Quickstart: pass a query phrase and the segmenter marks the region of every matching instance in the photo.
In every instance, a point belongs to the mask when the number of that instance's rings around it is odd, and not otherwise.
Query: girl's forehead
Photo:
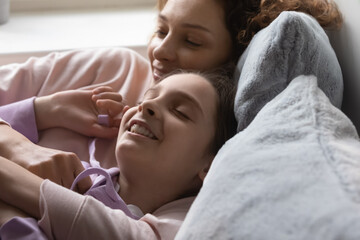
[[[180,90],[185,89],[183,90],[189,89],[193,89],[197,87],[207,87],[212,88],[212,86],[208,80],[204,77],[198,74],[192,73],[177,73],[179,74],[174,74],[167,77],[161,81],[153,86],[159,88],[163,87],[170,88],[174,88]]]

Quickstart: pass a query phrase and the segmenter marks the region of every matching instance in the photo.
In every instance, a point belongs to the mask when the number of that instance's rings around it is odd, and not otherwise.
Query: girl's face
[[[164,74],[168,73],[176,69],[208,70],[226,63],[230,59],[232,48],[232,43],[230,35],[225,24],[225,18],[223,8],[213,0],[169,0],[163,9],[159,14],[157,22],[157,28],[154,36],[151,40],[148,47],[148,54],[151,64],[155,81]]]
[[[116,154],[119,167],[121,171],[120,180],[134,186],[140,187],[142,192],[151,191],[154,196],[161,197],[160,201],[178,198],[180,194],[192,188],[196,187],[209,165],[213,157],[210,152],[210,145],[215,135],[215,119],[218,96],[212,85],[203,77],[193,74],[177,74],[169,77],[156,84],[146,92],[143,102],[139,106],[131,108],[125,113],[122,119],[116,147]]]

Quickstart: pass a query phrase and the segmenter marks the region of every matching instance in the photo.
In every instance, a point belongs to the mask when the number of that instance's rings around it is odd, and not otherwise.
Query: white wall
[[[344,16],[344,25],[340,32],[333,32],[329,33],[330,40],[337,55],[342,69],[344,80],[344,89],[343,110],[357,127],[358,133],[360,133],[360,45],[359,47],[360,41],[360,0],[335,0],[337,3]]]

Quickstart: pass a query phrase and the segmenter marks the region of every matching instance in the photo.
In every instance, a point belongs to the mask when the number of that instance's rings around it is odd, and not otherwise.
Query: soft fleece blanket
[[[178,234],[176,239],[236,239],[259,240],[269,239],[284,240],[351,240],[360,239],[360,142],[355,128],[351,122],[338,108],[341,104],[343,86],[340,67],[326,35],[316,20],[305,14],[293,12],[283,12],[271,25],[260,32],[254,38],[238,64],[239,83],[235,103],[235,113],[237,117],[239,133],[225,144],[215,158],[200,192],[190,210]]]
[[[285,90],[263,108],[248,127],[225,144],[216,157],[200,193],[192,206],[176,239],[238,239],[261,240],[265,239],[288,240],[336,240],[355,240],[360,238],[360,143],[355,128],[349,119],[339,110],[332,105],[324,94],[317,86],[317,79],[312,76],[301,76],[291,82]]]

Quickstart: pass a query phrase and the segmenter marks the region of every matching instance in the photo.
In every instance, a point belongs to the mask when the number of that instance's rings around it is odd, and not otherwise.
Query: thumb
[[[113,138],[117,136],[119,129],[118,127],[108,127],[101,125],[97,123],[95,123],[92,127],[92,134],[90,134],[94,137],[105,138]]]
[[[75,191],[82,194],[86,192],[92,185],[92,182],[90,177],[88,176],[77,182],[77,183],[74,190]],[[81,164],[77,164],[75,168],[75,177],[79,175],[85,169],[83,165],[80,163]]]

